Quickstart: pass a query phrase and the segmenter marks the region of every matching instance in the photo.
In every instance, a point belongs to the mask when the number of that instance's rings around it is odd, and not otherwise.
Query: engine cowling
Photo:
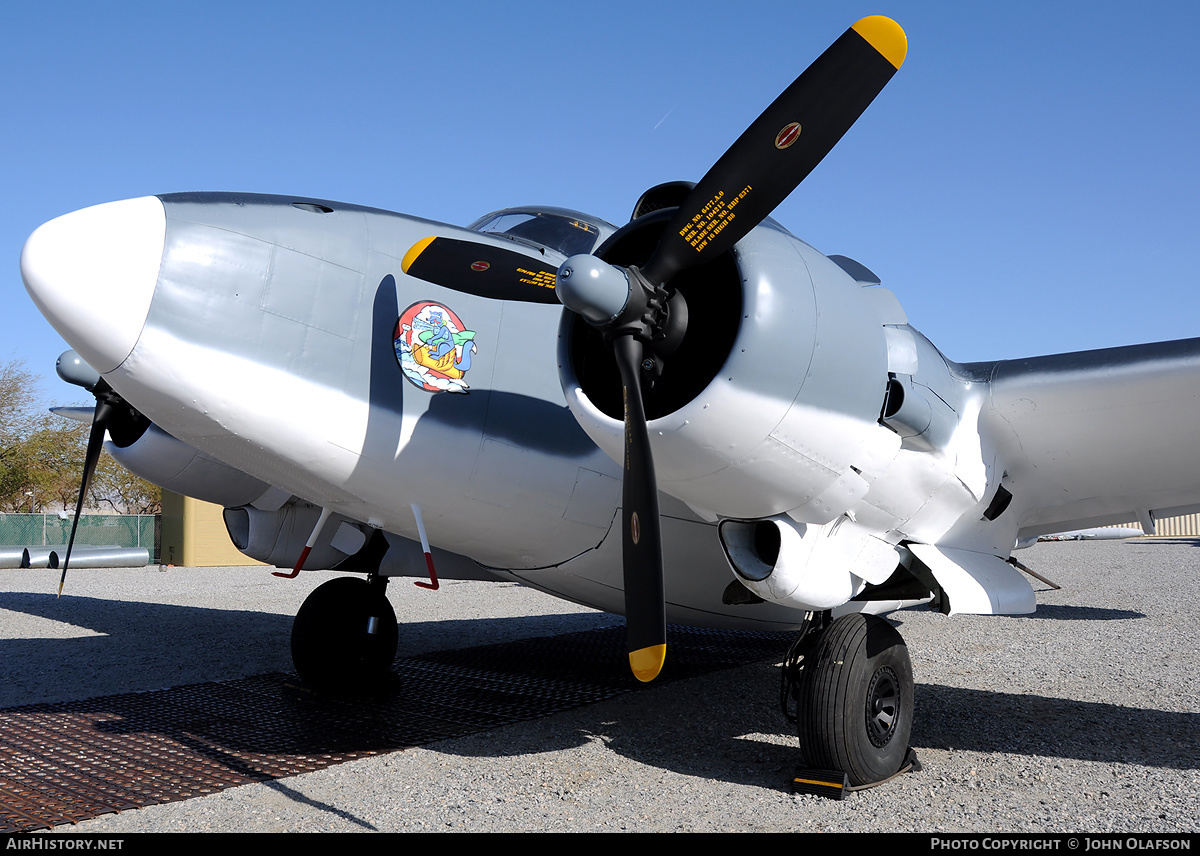
[[[108,450],[115,460],[129,471],[170,491],[224,506],[236,506],[252,502],[270,489],[270,485],[229,466],[169,434],[153,423],[130,445],[108,444]]]
[[[820,524],[834,520],[868,489],[862,474],[882,471],[899,450],[901,437],[878,422],[889,382],[884,323],[905,323],[894,297],[882,288],[865,288],[832,261],[768,219],[722,257],[677,277],[670,285],[686,297],[689,318],[683,343],[664,365],[645,397],[658,486],[708,518],[760,519],[784,513],[799,521]],[[619,383],[607,349],[588,325],[568,312],[562,322],[559,353],[560,378],[569,408],[591,438],[615,460],[622,460],[624,437]],[[597,255],[614,264],[640,263],[639,254],[654,246],[670,210],[644,216],[645,226],[618,232],[624,245],[602,247]]]

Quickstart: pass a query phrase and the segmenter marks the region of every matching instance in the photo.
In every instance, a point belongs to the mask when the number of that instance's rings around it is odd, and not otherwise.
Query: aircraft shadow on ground
[[[1200,715],[1034,695],[969,689],[933,684],[917,685],[917,716],[912,743],[932,748],[1016,754],[1181,769],[1200,769]]]
[[[68,624],[99,635],[0,639],[0,707],[144,690],[274,672],[291,672],[290,637],[293,616],[274,613],[121,601],[77,596],[56,598],[51,594],[0,593],[0,609]],[[400,623],[398,657],[534,636],[546,636],[610,625],[621,620],[607,614],[586,612],[490,619],[480,618]]]
[[[1131,610],[1099,607],[1070,606],[1047,604],[1039,604],[1035,612],[1023,615],[1005,616],[1010,620],[1027,620],[1048,619],[1056,621],[1078,620],[1097,621],[1117,621],[1143,619],[1147,617],[1144,613]]]
[[[185,707],[166,705],[149,713],[142,705],[145,693],[97,699],[72,706],[104,713],[96,727],[112,732],[164,734],[236,770],[247,754],[384,753],[423,743],[440,752],[478,758],[547,753],[598,741],[631,760],[688,775],[776,788],[802,760],[793,729],[777,709],[778,670],[764,662],[632,691],[599,703],[565,703],[559,710],[576,710],[571,716],[541,716],[531,723],[489,716],[489,705],[504,705],[507,697],[524,691],[508,687],[528,677],[529,669],[488,673],[485,690],[470,690],[469,702],[479,701],[478,722],[454,739],[438,738],[439,718],[452,716],[427,700],[472,667],[457,668],[442,655],[402,682],[390,698],[311,702],[281,694],[282,676],[220,684],[220,691],[239,704],[242,697],[259,696],[258,708],[245,722],[224,724],[198,735]],[[1200,719],[1198,715],[920,682],[917,686],[913,748],[990,752],[1185,769],[1200,767]],[[291,617],[273,614],[75,598],[57,602],[47,595],[9,594],[0,596],[0,607],[91,628],[107,637],[0,640],[0,662],[8,673],[43,662],[95,664],[95,645],[111,646],[102,666],[141,675],[150,650],[157,659],[190,659],[194,643],[225,636],[231,645],[205,655],[229,677],[229,662],[243,663],[249,627],[263,643],[285,648]],[[609,616],[584,613],[559,616],[425,622],[403,625],[402,635],[413,641],[436,638],[441,649],[453,649],[455,639],[477,640],[481,634],[511,638],[591,628]],[[333,730],[318,721],[323,707],[348,713],[352,721]],[[515,724],[501,739],[489,730],[500,724]],[[67,683],[87,679],[70,669],[61,680]],[[560,664],[545,666],[548,677],[559,678]]]
[[[1173,545],[1183,545],[1193,547],[1200,547],[1200,538],[1192,537],[1178,537],[1156,536],[1149,538],[1140,538],[1126,542],[1123,546],[1140,549],[1150,547]]]
[[[1200,769],[1200,715],[1025,694],[975,690],[920,682],[915,688],[917,709],[911,744],[918,754],[924,749],[990,752],[1180,769]],[[574,726],[578,744],[597,739],[632,760],[682,773],[744,784],[779,787],[781,769],[785,775],[803,763],[794,727],[784,719],[777,705],[778,669],[764,664],[691,681],[695,690],[664,688],[661,701],[646,695],[628,696],[588,710],[599,715],[585,727]],[[484,735],[436,746],[437,750],[469,755],[506,755],[547,751],[567,742],[565,734],[528,729],[515,743],[509,734],[502,745]],[[786,736],[784,745],[754,735]]]

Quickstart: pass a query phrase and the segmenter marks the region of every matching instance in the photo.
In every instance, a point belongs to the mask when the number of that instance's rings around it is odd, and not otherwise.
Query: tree
[[[19,359],[0,365],[0,512],[35,512],[54,505],[73,512],[81,482],[89,428],[86,424],[50,414],[39,392],[37,379]],[[120,514],[157,513],[161,510],[161,490],[157,486],[126,471],[104,451],[98,462],[86,505],[93,508],[107,504]]]
[[[23,443],[21,458],[26,462],[25,493],[33,493],[37,501],[32,508],[22,507],[25,511],[36,511],[45,506],[56,505],[64,509],[73,510],[78,494],[86,451],[87,426],[73,420],[48,415],[47,419]]]
[[[30,444],[31,440],[37,433],[50,427],[51,416],[40,406],[37,379],[19,359],[0,365],[0,508],[9,511],[33,511],[45,503],[44,480],[39,460],[40,444]]]

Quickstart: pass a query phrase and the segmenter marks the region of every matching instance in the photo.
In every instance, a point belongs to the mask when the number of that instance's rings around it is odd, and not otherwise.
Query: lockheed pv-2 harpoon
[[[913,709],[913,675],[903,641],[880,613],[923,602],[946,613],[1020,613],[1035,610],[1034,590],[1010,557],[1019,538],[1131,519],[1200,504],[1200,481],[1166,455],[1121,456],[1152,428],[1162,449],[1183,444],[1200,407],[1176,389],[1200,376],[1200,340],[991,363],[955,364],[912,327],[896,299],[862,263],[816,251],[768,217],[851,126],[906,58],[905,33],[891,20],[872,16],[852,26],[759,117],[697,184],[669,183],[647,190],[624,227],[561,209],[507,209],[465,228],[324,200],[214,193],[171,194],[100,205],[52,220],[29,237],[20,262],[35,303],[81,357],[63,370],[98,396],[86,471],[91,471],[106,431],[125,466],[165,487],[222,505],[231,537],[246,554],[282,567],[343,569],[368,575],[335,579],[314,590],[294,622],[293,654],[300,675],[319,688],[354,689],[386,672],[396,649],[396,620],[383,588],[396,575],[515,580],[574,601],[626,615],[631,667],[640,680],[653,679],[665,661],[666,621],[719,627],[800,630],[797,697],[802,747],[808,763],[868,784],[894,775],[905,759]]]

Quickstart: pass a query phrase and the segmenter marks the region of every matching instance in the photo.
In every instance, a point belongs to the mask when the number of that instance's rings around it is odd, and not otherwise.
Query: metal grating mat
[[[357,758],[387,753],[579,707],[639,688],[626,669],[623,626],[398,659],[389,691],[371,699],[343,700],[312,698],[292,676],[277,674],[58,704],[42,704],[0,711],[0,832],[28,831],[76,822],[107,813],[204,795],[242,784],[292,776]],[[670,658],[656,685],[781,655],[792,634],[717,631],[671,626],[668,633]]]

